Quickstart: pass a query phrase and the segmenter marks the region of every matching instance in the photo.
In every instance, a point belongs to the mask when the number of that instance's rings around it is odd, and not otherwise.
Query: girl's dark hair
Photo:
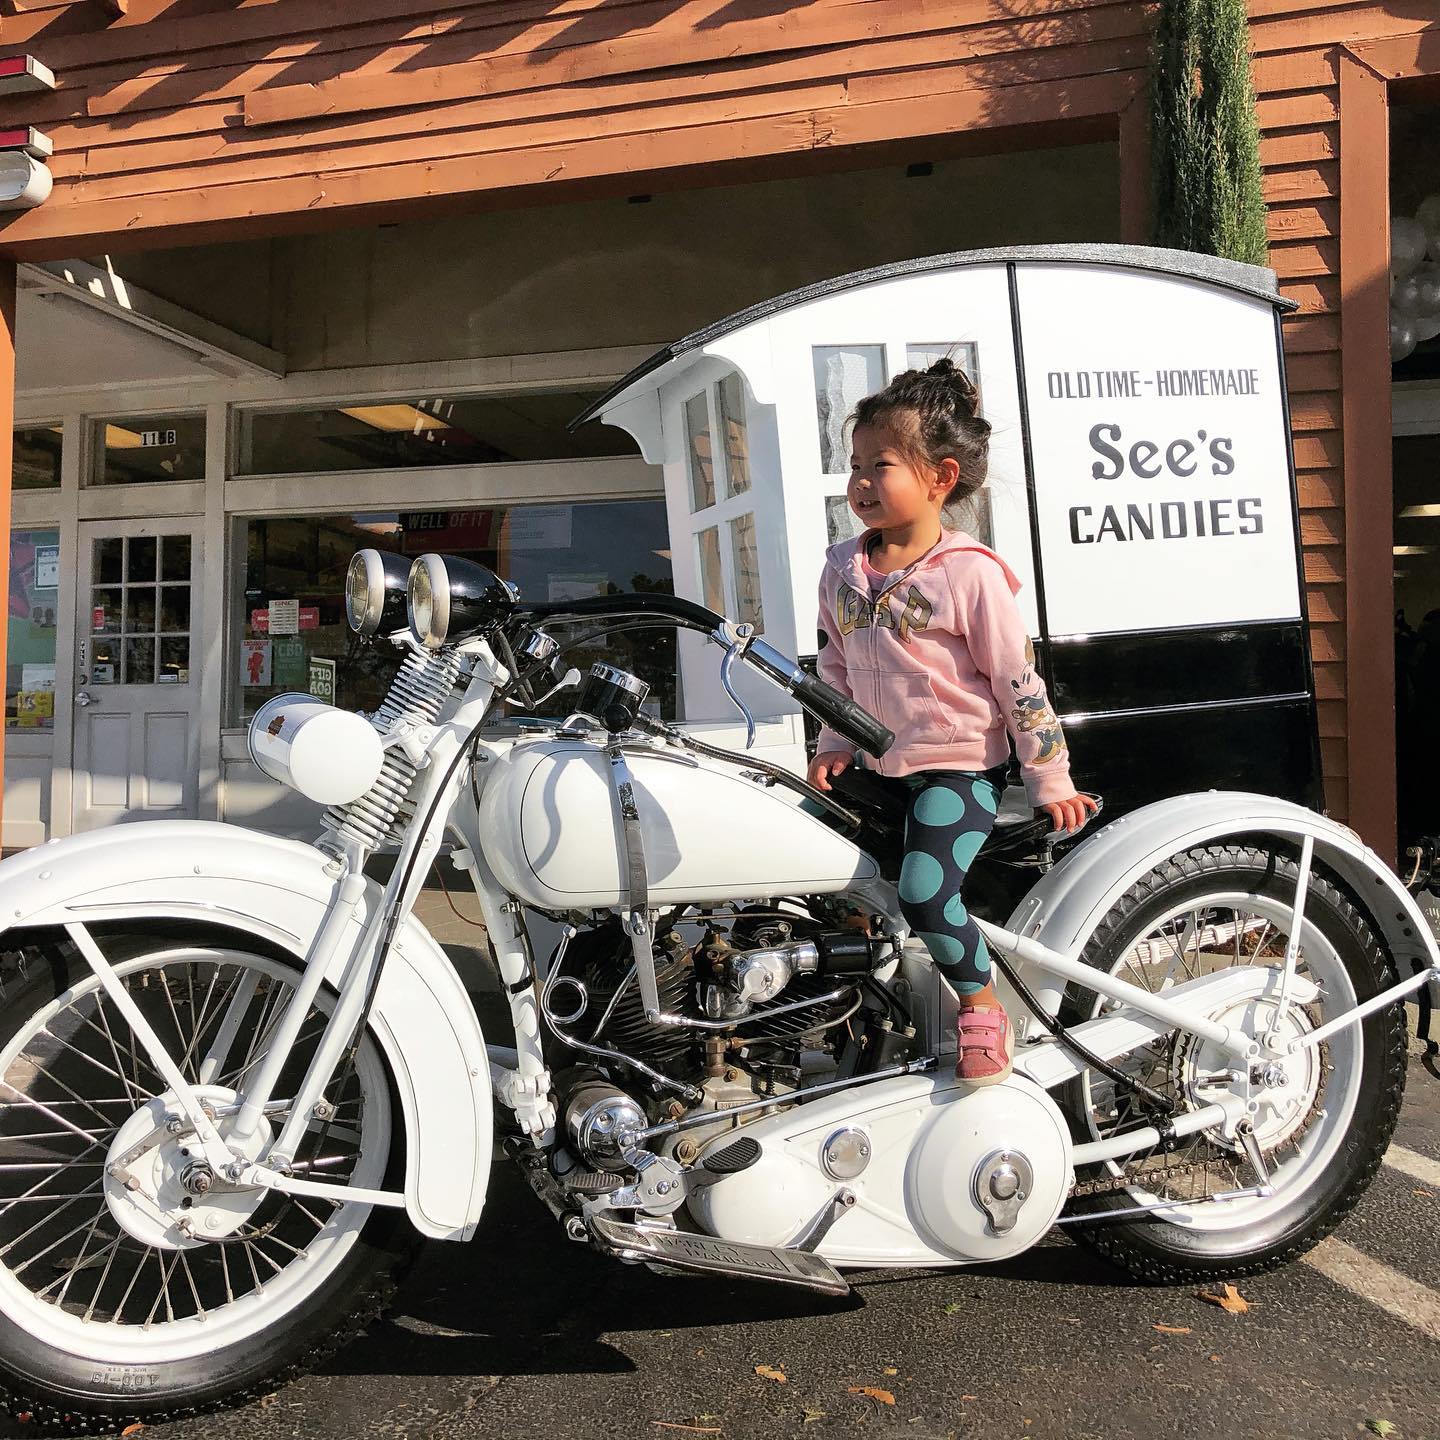
[[[884,389],[859,401],[849,418],[851,423],[881,428],[890,433],[897,448],[913,463],[937,470],[945,458],[953,458],[959,466],[959,478],[946,501],[947,507],[967,499],[981,488],[986,477],[991,424],[980,415],[980,393],[967,372],[945,356],[924,370],[910,369],[895,376]]]

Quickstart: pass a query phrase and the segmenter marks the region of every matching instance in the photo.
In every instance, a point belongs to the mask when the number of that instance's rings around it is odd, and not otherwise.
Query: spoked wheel
[[[232,1186],[210,1172],[143,1047],[84,961],[67,946],[7,963],[0,1014],[0,1373],[10,1408],[75,1430],[187,1414],[260,1391],[320,1360],[373,1315],[392,1289],[390,1273],[413,1242],[403,1212]],[[126,989],[225,1134],[294,991],[298,971],[268,955],[207,947],[143,948],[114,966]],[[393,1104],[384,1063],[368,1036],[331,1113],[311,1122],[293,1168],[307,1177],[381,1189],[390,1167]],[[261,1142],[277,1134],[318,1042],[331,1001],[324,995],[306,1017],[261,1126]]]
[[[1213,1129],[1182,1139],[1173,1153],[1146,1152],[1081,1173],[1067,1213],[1078,1216],[1133,1208],[1136,1215],[1073,1225],[1070,1232],[1141,1278],[1162,1282],[1235,1277],[1282,1265],[1315,1245],[1353,1208],[1379,1167],[1398,1115],[1405,1079],[1404,1007],[1395,1004],[1311,1047],[1285,1054],[1285,1046],[1395,982],[1393,966],[1347,895],[1313,870],[1304,902],[1296,975],[1319,988],[1314,1000],[1289,1007],[1277,1028],[1274,994],[1219,1009],[1209,1017],[1262,1040],[1262,1058],[1246,1077],[1223,1051],[1176,1031],[1115,1062],[1119,1069],[1188,1110],[1200,1109],[1228,1089],[1253,1103],[1250,1120],[1272,1194],[1217,1200],[1213,1197],[1258,1188],[1261,1178],[1240,1142]],[[1298,866],[1289,856],[1251,846],[1202,847],[1176,856],[1140,879],[1114,906],[1083,953],[1088,964],[1154,992],[1236,966],[1263,966],[1281,974],[1292,925]],[[1106,1139],[1154,1123],[1130,1090],[1088,1070],[1067,1093],[1078,1141]],[[1093,992],[1073,987],[1065,1002],[1070,1021],[1091,1018],[1107,1003]]]

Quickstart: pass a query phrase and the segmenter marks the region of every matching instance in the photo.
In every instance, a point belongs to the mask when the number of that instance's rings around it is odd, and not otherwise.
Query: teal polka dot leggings
[[[923,940],[939,969],[959,996],[975,994],[991,982],[991,964],[986,943],[962,900],[962,888],[967,872],[993,826],[1003,790],[1005,770],[1001,767],[985,772],[927,771],[899,777],[909,794],[905,833],[905,852],[898,886],[902,912],[914,932]]]

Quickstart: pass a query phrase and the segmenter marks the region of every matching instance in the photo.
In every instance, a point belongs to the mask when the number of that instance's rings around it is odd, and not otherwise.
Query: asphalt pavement
[[[664,1276],[608,1261],[567,1240],[507,1164],[497,1164],[484,1221],[468,1246],[429,1245],[389,1316],[319,1372],[238,1411],[144,1430],[145,1440],[350,1440],[355,1437],[653,1440],[889,1434],[916,1440],[987,1436],[1092,1440],[1155,1440],[1163,1435],[1244,1440],[1391,1435],[1396,1440],[1440,1440],[1440,1080],[1415,1054],[1393,1156],[1355,1214],[1310,1260],[1240,1284],[1248,1311],[1234,1315],[1185,1289],[1142,1287],[1063,1236],[1008,1263],[950,1272],[865,1274],[843,1303],[761,1285]]]

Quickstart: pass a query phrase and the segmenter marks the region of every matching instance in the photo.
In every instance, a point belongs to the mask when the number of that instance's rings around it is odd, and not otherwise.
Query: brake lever
[[[752,713],[735,688],[733,677],[734,664],[741,656],[753,632],[749,626],[736,626],[735,630],[747,632],[727,647],[720,666],[720,678],[723,689],[744,718],[746,726],[746,750],[753,748],[756,734],[755,720]]]

